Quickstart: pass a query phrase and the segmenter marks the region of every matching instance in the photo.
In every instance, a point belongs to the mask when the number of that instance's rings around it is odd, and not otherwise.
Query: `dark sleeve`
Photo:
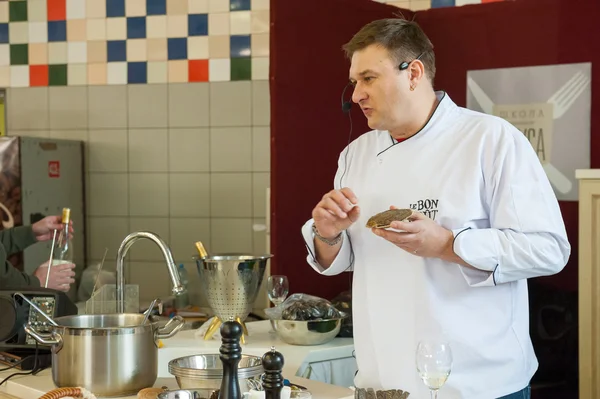
[[[7,259],[7,255],[4,247],[0,242],[0,288],[36,287],[40,287],[40,282],[37,277],[20,271],[13,266]]]
[[[5,230],[0,230],[0,243],[4,246],[7,256],[9,256],[22,251],[29,246],[37,242],[31,226],[19,226]]]

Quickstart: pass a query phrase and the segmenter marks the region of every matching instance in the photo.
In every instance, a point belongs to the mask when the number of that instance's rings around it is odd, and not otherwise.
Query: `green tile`
[[[27,1],[9,1],[9,22],[15,22],[26,21],[28,20],[27,5]]]
[[[231,80],[234,81],[247,80],[251,80],[251,58],[231,58]]]
[[[66,63],[61,65],[48,65],[49,71],[49,86],[67,86],[67,67]]]
[[[10,44],[10,65],[28,65],[28,44]]]

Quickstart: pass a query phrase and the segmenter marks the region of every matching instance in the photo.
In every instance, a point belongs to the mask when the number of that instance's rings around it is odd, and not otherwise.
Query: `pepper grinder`
[[[220,356],[223,366],[223,375],[219,395],[219,399],[242,399],[238,376],[238,365],[242,355],[242,350],[240,344],[240,338],[243,332],[241,324],[231,319],[222,324],[220,331],[222,338],[222,344],[220,348]]]
[[[284,358],[282,354],[276,351],[274,347],[271,347],[271,350],[263,355],[262,359],[262,363],[264,371],[263,382],[263,387],[265,391],[265,399],[280,399],[281,392],[284,385],[284,380],[282,375],[282,371],[284,364]]]

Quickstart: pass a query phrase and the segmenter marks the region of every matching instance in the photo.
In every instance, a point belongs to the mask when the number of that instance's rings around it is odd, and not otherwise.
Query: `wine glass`
[[[450,374],[452,363],[452,354],[450,346],[448,342],[433,340],[419,341],[416,352],[416,365],[419,375],[425,384],[430,390],[431,399],[437,399],[438,390],[444,385]]]
[[[289,290],[289,285],[287,277],[282,275],[273,275],[268,277],[267,286],[267,290],[270,301],[276,306],[282,303],[286,298],[288,294]]]

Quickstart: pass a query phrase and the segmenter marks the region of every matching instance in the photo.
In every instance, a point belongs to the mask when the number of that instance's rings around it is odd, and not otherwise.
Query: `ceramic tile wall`
[[[190,259],[194,252],[193,241],[202,240],[211,251],[266,251],[266,231],[259,226],[266,224],[266,190],[270,176],[270,126],[268,77],[269,37],[269,0],[0,0],[0,88],[7,88],[8,134],[77,139],[86,142],[86,165],[88,242],[89,262],[99,262],[106,248],[110,249],[105,267],[114,268],[117,246],[133,230],[153,230],[171,245],[176,262],[185,264],[190,274],[192,297],[196,303],[204,304],[196,271]],[[169,294],[170,283],[158,249],[151,244],[139,242],[131,249],[126,276],[129,282],[140,284],[142,297],[148,299]],[[480,2],[475,0],[411,0],[387,2],[394,5],[415,10]]]
[[[100,262],[105,248],[109,249],[106,266],[114,269],[117,247],[128,233],[138,230],[153,230],[170,244],[176,262],[185,264],[190,274],[192,297],[196,303],[205,304],[194,265],[190,260],[195,251],[194,242],[200,240],[213,252],[265,252],[266,230],[255,227],[266,224],[266,191],[270,177],[270,125],[268,77],[268,1],[221,0],[29,0],[0,2],[0,87],[7,87],[7,134],[77,139],[86,142],[86,163],[88,246],[89,262]],[[171,285],[160,252],[153,243],[139,242],[131,248],[126,276],[129,282],[140,284],[142,299],[168,295]]]

